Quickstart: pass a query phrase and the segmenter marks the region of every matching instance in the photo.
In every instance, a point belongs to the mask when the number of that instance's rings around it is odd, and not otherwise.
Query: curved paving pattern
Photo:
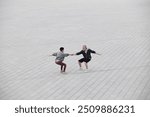
[[[150,17],[149,13],[150,9],[150,0],[110,0],[91,0],[31,0],[1,0],[0,5],[0,83],[0,99],[86,99],[123,99],[121,100],[132,99],[136,100],[139,99],[150,99],[150,21]],[[66,58],[65,61],[67,64],[67,74],[59,74],[59,67],[54,62],[55,57],[49,57],[48,55],[56,51],[61,46],[65,46],[65,52],[74,53],[80,50],[82,44],[86,44],[91,48],[102,54],[101,56],[93,55],[93,59],[89,64],[89,68],[88,72],[80,71],[78,67],[77,60],[82,56],[74,56]]]

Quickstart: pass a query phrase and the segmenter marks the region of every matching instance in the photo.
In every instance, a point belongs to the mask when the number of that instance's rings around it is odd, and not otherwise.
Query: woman
[[[87,70],[88,68],[88,62],[91,61],[92,55],[91,57],[91,53],[99,55],[101,54],[96,53],[94,50],[88,49],[86,45],[83,45],[82,48],[82,50],[74,55],[78,55],[82,54],[83,56],[84,57],[79,60],[78,59],[78,63],[81,70],[82,68],[82,63],[84,62]]]

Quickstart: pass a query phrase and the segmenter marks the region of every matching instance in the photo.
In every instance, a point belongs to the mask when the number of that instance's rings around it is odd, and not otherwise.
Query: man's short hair
[[[63,51],[64,49],[64,47],[60,47],[60,51]]]

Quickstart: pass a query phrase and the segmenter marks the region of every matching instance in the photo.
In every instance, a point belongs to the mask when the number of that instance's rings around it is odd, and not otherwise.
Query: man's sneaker
[[[62,72],[62,74],[67,74],[67,72]]]

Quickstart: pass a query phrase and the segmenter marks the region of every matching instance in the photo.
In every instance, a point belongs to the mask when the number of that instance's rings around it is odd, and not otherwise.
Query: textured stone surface
[[[150,0],[110,0],[84,0],[16,0],[1,0],[0,5],[0,83],[0,99],[130,99],[150,99],[150,14]],[[82,44],[87,44],[88,47],[102,54],[101,56],[96,55],[92,55],[92,60],[89,64],[89,68],[88,72],[80,71],[78,67],[77,60],[83,56],[74,56],[68,57],[64,60],[67,64],[67,74],[59,74],[59,67],[54,62],[55,57],[49,57],[48,55],[59,50],[59,46],[64,46],[67,53],[73,53],[78,52],[81,48]]]

